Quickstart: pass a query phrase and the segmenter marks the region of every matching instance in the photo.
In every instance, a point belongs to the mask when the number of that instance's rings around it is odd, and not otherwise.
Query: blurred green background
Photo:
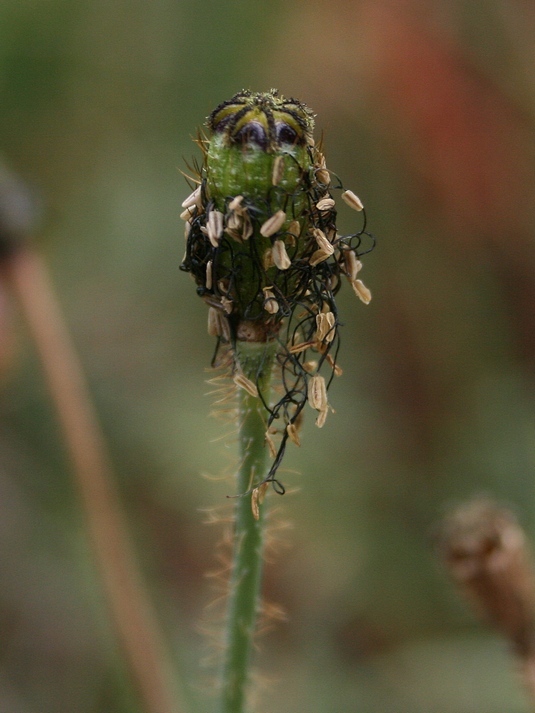
[[[0,7],[0,149],[9,165],[41,195],[43,211],[37,242],[48,263],[105,429],[137,550],[190,713],[212,710],[211,665],[199,665],[211,650],[201,630],[214,594],[204,573],[215,567],[219,528],[204,525],[203,508],[225,506],[231,483],[201,477],[223,475],[235,461],[232,439],[215,442],[223,428],[207,415],[212,406],[205,382],[213,345],[206,333],[206,309],[188,276],[177,270],[184,250],[180,203],[189,190],[178,169],[200,153],[190,140],[213,107],[244,87],[263,92],[273,86],[308,103],[317,114],[318,137],[323,128],[328,165],[363,199],[378,247],[365,261],[363,278],[375,297],[366,308],[345,288],[341,297],[344,376],[334,383],[330,400],[337,411],[318,432],[309,418],[300,449],[290,450],[280,475],[293,494],[269,496],[276,520],[292,522],[266,572],[266,598],[283,606],[290,618],[262,639],[256,666],[263,677],[257,710],[281,713],[520,713],[528,710],[504,642],[474,621],[433,557],[432,529],[447,505],[484,491],[512,505],[530,535],[535,536],[535,258],[534,219],[535,5],[517,0],[329,0],[199,2],[195,0],[2,0]],[[0,713],[140,713],[140,707],[114,642],[59,431],[31,342],[11,296],[1,295],[0,496]],[[340,208],[342,229],[352,230],[354,213]]]

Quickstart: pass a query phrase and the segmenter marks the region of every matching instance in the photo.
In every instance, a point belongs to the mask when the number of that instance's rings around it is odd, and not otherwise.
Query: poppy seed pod
[[[372,297],[356,275],[361,256],[373,249],[374,237],[366,231],[366,212],[361,211],[362,228],[353,234],[341,235],[337,232],[335,192],[344,190],[338,179],[328,171],[322,147],[313,141],[313,112],[297,99],[286,99],[275,90],[265,93],[240,92],[214,110],[207,119],[208,135],[201,134],[197,141],[203,152],[203,163],[194,179],[197,185],[183,204],[183,218],[188,224],[186,253],[181,268],[194,276],[198,293],[211,308],[210,333],[219,337],[215,363],[222,363],[224,354],[230,357],[235,372],[242,371],[240,344],[247,342],[276,346],[276,360],[285,392],[275,405],[266,405],[268,428],[275,421],[280,422],[280,445],[268,479],[274,481],[274,473],[282,458],[288,436],[296,433],[293,427],[311,393],[310,385],[325,383],[326,391],[333,375],[342,373],[336,363],[339,344],[339,322],[335,297],[341,285],[341,275],[346,275],[362,302]],[[360,211],[361,203],[350,190],[341,195],[350,206]],[[323,367],[328,372],[323,382],[316,378]],[[318,359],[312,361],[309,351],[316,352]],[[304,367],[315,362],[315,370]]]

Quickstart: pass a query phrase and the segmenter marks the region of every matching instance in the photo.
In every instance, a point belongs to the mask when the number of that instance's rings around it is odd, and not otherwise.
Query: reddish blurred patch
[[[422,199],[432,201],[427,208],[440,213],[440,219],[451,228],[450,239],[462,239],[464,250],[469,246],[486,250],[481,257],[493,272],[497,291],[502,297],[518,356],[535,364],[535,321],[533,315],[535,300],[535,248],[532,237],[533,196],[535,188],[535,175],[532,158],[534,149],[532,117],[489,77],[467,60],[468,48],[462,49],[444,32],[440,33],[399,7],[395,9],[387,2],[365,5],[366,31],[369,43],[376,48],[373,74],[386,110],[385,128],[398,126],[397,135],[408,165],[414,167],[421,176]],[[399,140],[399,134],[407,133],[411,140]]]
[[[362,8],[368,42],[375,50],[374,81],[387,107],[385,123],[398,127],[397,133],[407,132],[410,140],[401,142],[408,162],[417,168],[428,184],[429,192],[463,240],[481,237],[502,240],[504,230],[524,231],[528,228],[535,180],[532,161],[533,137],[528,115],[491,79],[468,60],[466,47],[464,51],[444,32],[438,32],[403,9],[388,2],[369,2]]]

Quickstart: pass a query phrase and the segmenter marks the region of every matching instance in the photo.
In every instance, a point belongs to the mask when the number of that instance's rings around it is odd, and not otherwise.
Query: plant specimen
[[[216,108],[207,120],[208,135],[199,134],[197,142],[203,153],[202,166],[194,166],[194,190],[183,203],[185,225],[186,251],[181,268],[194,276],[198,293],[208,306],[208,332],[218,340],[212,365],[228,367],[238,391],[238,418],[240,439],[240,466],[238,470],[233,562],[231,575],[221,712],[243,711],[251,644],[258,606],[262,558],[263,499],[270,484],[279,495],[286,491],[276,474],[289,441],[299,446],[299,432],[306,403],[316,412],[315,424],[322,428],[329,412],[328,389],[333,377],[342,373],[337,361],[340,325],[335,297],[345,276],[358,297],[367,304],[372,296],[358,276],[362,265],[360,258],[374,246],[374,237],[367,231],[362,202],[327,168],[320,141],[317,146],[313,137],[313,114],[301,101],[282,97],[276,91],[257,93],[242,91]],[[341,191],[342,200],[362,215],[362,228],[353,234],[339,235],[336,224],[335,191]]]

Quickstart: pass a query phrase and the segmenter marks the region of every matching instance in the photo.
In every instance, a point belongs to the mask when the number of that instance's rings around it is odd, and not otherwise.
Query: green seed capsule
[[[239,371],[239,342],[279,343],[278,359],[285,392],[277,404],[269,407],[268,426],[282,418],[282,440],[268,479],[283,489],[273,476],[284,452],[286,441],[307,400],[317,403],[317,385],[325,383],[325,395],[330,379],[317,376],[324,364],[334,374],[342,373],[336,363],[339,342],[339,325],[335,296],[341,284],[340,275],[346,275],[362,301],[369,301],[369,292],[356,278],[356,261],[373,247],[374,238],[364,228],[350,235],[337,234],[334,191],[343,189],[341,184],[333,185],[322,150],[315,145],[312,134],[314,125],[312,112],[301,101],[281,97],[278,92],[258,93],[243,91],[218,106],[207,119],[209,136],[197,140],[205,155],[198,177],[199,185],[184,202],[184,218],[189,224],[186,255],[181,268],[192,273],[200,294],[211,307],[210,331],[230,353]],[[362,204],[350,190],[341,195],[350,206],[360,210]],[[310,351],[318,353],[317,368],[310,372]],[[367,248],[362,245],[365,237],[372,242]]]

